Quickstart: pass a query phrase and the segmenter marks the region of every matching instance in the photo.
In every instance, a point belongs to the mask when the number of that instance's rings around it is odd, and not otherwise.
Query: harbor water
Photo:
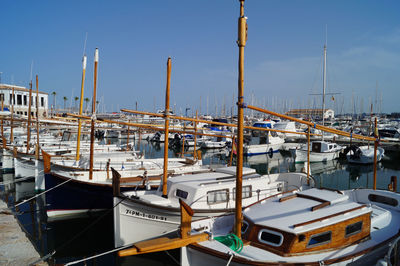
[[[45,194],[28,201],[23,201],[32,198],[35,194],[35,182],[33,178],[21,178],[20,181],[16,180],[13,173],[3,173],[1,177],[0,197],[14,213],[22,229],[40,254],[50,265],[63,264],[88,259],[75,265],[179,265],[179,251],[175,250],[126,258],[119,258],[115,252],[89,259],[88,258],[114,249],[112,209],[95,216],[90,216],[86,218],[70,219],[49,222],[46,215]],[[341,190],[373,187],[373,165],[355,165],[349,164],[345,161],[336,160],[323,163],[312,163],[310,168],[312,175],[316,181],[317,186]],[[256,169],[258,173],[263,174],[292,171],[300,172],[305,165],[296,163],[289,153],[279,152],[277,153],[247,157],[243,160],[246,166]],[[377,189],[386,189],[392,176],[400,177],[400,152],[387,152],[384,158],[377,166]],[[219,150],[202,150],[202,156],[203,164],[227,164],[231,157],[226,149]],[[142,151],[147,158],[158,158],[163,156],[163,144],[156,145],[143,141],[137,149]],[[169,157],[180,157],[180,151],[169,150]],[[396,191],[400,189],[399,183]],[[20,202],[25,202],[15,207]]]

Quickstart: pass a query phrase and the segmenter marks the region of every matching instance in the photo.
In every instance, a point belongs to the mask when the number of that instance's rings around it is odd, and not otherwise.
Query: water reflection
[[[112,212],[104,212],[99,216],[80,219],[48,222],[45,210],[45,195],[41,195],[33,200],[22,204],[14,210],[17,218],[27,234],[42,256],[56,251],[49,261],[50,265],[66,263],[113,249],[113,229]],[[352,165],[342,161],[330,161],[322,163],[312,163],[310,167],[311,173],[315,179],[318,186],[336,189],[369,188],[373,187],[373,165]],[[244,165],[253,168],[260,174],[301,171],[304,165],[295,163],[290,153],[278,152],[268,156],[268,154],[244,157]],[[164,252],[155,254],[149,254],[136,257],[120,258],[114,253],[96,258],[89,261],[85,265],[176,265],[175,259],[180,256],[176,249],[168,254]],[[8,203],[8,206],[13,206],[17,203],[32,197],[35,193],[34,180],[30,179],[16,182],[13,173],[3,173],[1,177],[0,193],[1,199]],[[400,166],[397,162],[400,160],[399,154],[392,154],[378,165],[377,174],[377,188],[386,189],[391,176],[399,176]],[[226,164],[230,159],[230,153],[225,149],[215,150],[202,150],[203,164]],[[135,144],[137,150],[145,154],[146,158],[162,158],[164,143],[149,144],[145,141]],[[180,151],[169,150],[169,156],[173,157],[180,156]]]

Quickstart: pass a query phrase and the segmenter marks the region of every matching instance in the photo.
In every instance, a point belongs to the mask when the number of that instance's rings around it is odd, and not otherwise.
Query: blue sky
[[[47,92],[57,91],[57,102],[61,103],[64,96],[69,99],[80,94],[81,64],[86,31],[88,35],[86,50],[88,65],[85,86],[85,97],[91,97],[93,88],[93,51],[98,46],[100,54],[98,88],[98,99],[107,111],[123,108],[134,109],[136,101],[140,110],[152,111],[163,108],[164,103],[167,57],[172,57],[171,106],[178,114],[191,107],[189,113],[198,110],[204,113],[221,113],[225,104],[225,113],[230,113],[233,99],[237,97],[237,69],[238,49],[236,43],[239,0],[165,1],[148,0],[144,1],[19,1],[5,0],[0,2],[0,69],[2,82],[28,86],[32,60],[34,75],[39,74],[40,89]],[[370,102],[375,104],[374,110],[385,112],[399,112],[400,80],[400,2],[393,0],[315,1],[284,1],[246,0],[245,13],[248,18],[248,41],[245,50],[245,102],[277,111],[283,111],[288,108],[320,107],[322,96],[310,96],[322,92],[322,57],[327,27],[328,61],[328,93],[339,93],[334,100],[327,96],[327,106],[333,108],[339,113],[355,111],[369,112]]]

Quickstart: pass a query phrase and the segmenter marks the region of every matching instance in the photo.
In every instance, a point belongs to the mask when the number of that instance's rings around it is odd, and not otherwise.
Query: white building
[[[11,106],[13,105],[14,114],[16,114],[24,116],[28,116],[29,100],[29,90],[24,87],[12,85],[4,84],[0,84],[0,109],[7,110],[11,111]],[[48,109],[48,93],[42,92],[39,91],[39,102],[38,111],[39,117],[47,116],[49,114]],[[31,115],[36,116],[37,109],[36,106],[36,89],[32,89],[31,110]],[[14,88],[14,97],[12,97],[13,93]]]

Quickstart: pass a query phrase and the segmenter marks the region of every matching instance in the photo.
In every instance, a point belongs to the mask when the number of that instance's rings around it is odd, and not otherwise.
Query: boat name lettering
[[[141,217],[149,219],[164,221],[165,221],[168,219],[165,217],[152,214],[142,213],[144,212],[135,211],[127,209],[126,209],[125,213],[126,215],[130,215],[134,216]]]

